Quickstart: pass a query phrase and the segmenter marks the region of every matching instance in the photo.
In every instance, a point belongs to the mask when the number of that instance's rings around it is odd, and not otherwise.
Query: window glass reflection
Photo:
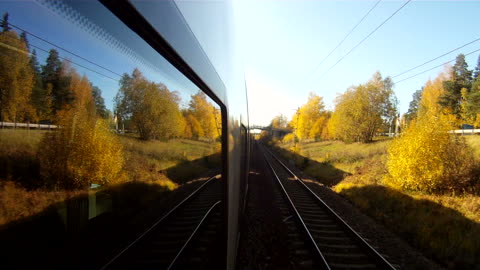
[[[0,10],[4,12],[0,27],[0,226],[1,249],[6,258],[0,265],[78,265],[99,266],[167,211],[210,177],[221,174],[221,115],[219,107],[207,96],[98,2],[90,1],[0,1]]]

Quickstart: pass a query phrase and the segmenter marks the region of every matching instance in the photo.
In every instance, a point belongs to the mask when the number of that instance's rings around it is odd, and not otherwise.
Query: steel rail
[[[217,179],[218,175],[217,175],[210,178],[193,192],[165,214],[150,227],[132,242],[121,251],[101,268],[100,269],[100,270],[104,270],[109,266],[128,250],[133,246],[159,224],[164,220],[167,218],[176,210],[189,200],[209,183],[213,181],[215,179]]]
[[[270,150],[266,149],[273,158],[293,177],[307,190],[308,190],[310,195],[311,195],[331,214],[346,228],[348,232],[356,238],[356,239],[371,255],[384,269],[390,269],[395,270],[396,268],[391,264],[378,252],[369,244],[352,228],[332,209],[314,192],[307,186],[301,178],[296,175],[277,157],[273,154]]]
[[[203,217],[195,229],[189,237],[170,264],[167,269],[168,270],[172,269],[172,268],[176,262],[195,235],[199,229],[203,224],[206,218],[207,218],[214,208],[218,206],[221,202],[221,200],[218,201],[212,205]]]
[[[326,260],[324,255],[323,254],[320,250],[316,242],[305,223],[302,218],[296,207],[288,194],[285,188],[270,162],[268,160],[267,156],[263,153],[265,160],[269,166],[271,170],[282,190],[287,200],[289,205],[294,212],[296,217],[304,231],[307,235],[309,240],[314,248],[316,253],[320,259],[320,263],[328,270],[332,270],[331,269]]]

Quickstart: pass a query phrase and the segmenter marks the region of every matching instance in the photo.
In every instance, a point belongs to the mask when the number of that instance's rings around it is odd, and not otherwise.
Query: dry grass
[[[58,191],[36,190],[28,190],[15,184],[14,182],[10,181],[0,182],[0,227],[13,221],[14,221],[34,216],[46,210],[51,206],[55,204],[85,193],[85,191]]]
[[[137,182],[140,189],[136,187],[134,183],[106,187],[116,193],[117,201],[127,201],[136,206],[135,201],[151,201],[151,197],[158,197],[159,193],[175,189],[180,185],[209,171],[220,167],[220,144],[177,139],[166,142],[156,141],[142,141],[133,137],[122,136],[118,137],[124,148],[125,164],[123,170],[128,182]],[[24,130],[6,130],[0,130],[0,225],[38,214],[45,210],[50,206],[86,192],[82,191],[45,190],[39,172],[39,164],[37,154],[38,145],[46,131]],[[131,193],[135,198],[128,198],[127,193]],[[132,192],[132,188],[136,188],[135,192]]]

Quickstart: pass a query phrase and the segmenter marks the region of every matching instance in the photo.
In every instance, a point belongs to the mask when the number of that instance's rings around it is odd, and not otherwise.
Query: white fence
[[[34,129],[49,129],[47,130],[53,129],[57,129],[58,127],[57,125],[43,124],[22,123],[5,122],[0,122],[0,128],[11,128]]]
[[[480,133],[480,129],[461,129],[459,130],[453,130],[449,131],[449,133],[460,134],[466,134],[464,135],[471,134],[478,134]]]

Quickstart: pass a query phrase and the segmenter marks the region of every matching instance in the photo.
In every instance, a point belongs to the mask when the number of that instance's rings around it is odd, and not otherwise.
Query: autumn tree
[[[184,114],[185,124],[185,130],[184,135],[186,138],[193,139],[199,139],[200,137],[204,137],[204,132],[199,121],[190,112],[186,111]]]
[[[315,123],[325,112],[325,108],[323,98],[313,93],[310,93],[307,103],[300,107],[292,118],[290,125],[294,130],[296,137],[301,141],[307,139],[312,139],[311,132],[310,132]]]
[[[31,104],[31,96],[34,79],[34,75],[30,64],[28,51],[25,44],[14,31],[6,31],[0,32],[0,86],[0,116],[2,121],[27,122],[36,121],[36,115],[35,110]],[[8,23],[5,25],[4,19],[4,30],[8,28]]]
[[[125,121],[130,120],[139,133],[141,139],[145,140],[152,139],[168,139],[180,135],[181,131],[180,125],[182,116],[177,102],[178,98],[174,93],[169,91],[165,85],[147,80],[137,68],[130,75],[124,74],[120,82],[120,88],[115,99],[115,110],[120,121]]]
[[[221,135],[220,134],[221,123],[222,122],[218,123],[218,116],[219,112],[212,104],[208,102],[206,94],[200,91],[196,94],[191,96],[191,100],[189,104],[189,112],[199,123],[204,135],[203,136],[209,139],[214,139]]]
[[[310,139],[314,139],[317,141],[321,139],[328,139],[328,122],[331,116],[331,112],[325,111],[317,118],[312,127],[310,131],[309,136]]]
[[[453,128],[454,117],[447,110],[437,102],[446,94],[444,81],[449,77],[442,73],[433,81],[426,82],[419,107],[417,120],[413,120],[400,137],[394,140],[388,151],[389,157],[387,164],[389,175],[385,180],[390,186],[407,190],[415,190],[431,192],[459,189],[465,187],[473,178],[475,164],[472,151],[466,143],[463,137],[459,137],[448,132]]]
[[[55,132],[47,133],[39,147],[39,154],[42,175],[50,186],[71,189],[88,187],[91,183],[104,184],[110,184],[121,180],[120,172],[123,165],[123,151],[121,145],[110,131],[106,121],[97,117],[95,110],[95,104],[92,94],[91,84],[85,76],[81,77],[75,70],[69,69],[67,74],[71,79],[68,86],[69,90],[74,96],[74,102],[57,113],[57,121],[62,128]]]
[[[350,88],[343,94],[337,97],[335,109],[328,126],[331,137],[349,142],[357,141],[362,142],[370,142],[380,127],[386,122],[390,122],[394,120],[397,114],[395,102],[395,97],[392,88],[393,85],[389,77],[382,79],[381,74],[377,71],[369,81],[365,84]]]
[[[288,124],[288,120],[287,117],[282,114],[279,115],[274,117],[271,122],[270,125],[272,128],[279,128],[283,129],[287,128]]]

